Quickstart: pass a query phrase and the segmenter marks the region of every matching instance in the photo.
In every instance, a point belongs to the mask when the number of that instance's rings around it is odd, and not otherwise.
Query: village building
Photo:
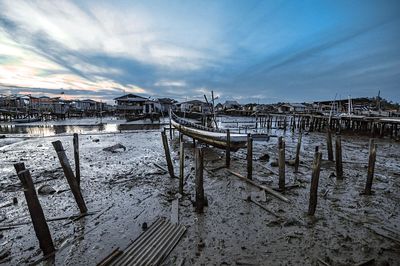
[[[237,110],[241,109],[241,105],[236,101],[226,101],[223,105],[223,109],[226,110],[232,109]]]
[[[8,110],[11,111],[15,111],[19,110],[26,109],[29,104],[29,96],[21,95],[1,95],[0,98],[0,109]]]
[[[148,98],[137,95],[131,94],[127,94],[114,99],[116,104],[116,113],[120,115],[132,115],[149,114],[157,112],[160,112],[161,108],[161,104],[156,101],[152,100]]]
[[[247,104],[246,103],[243,107],[242,105],[242,110],[248,112],[253,112],[257,111],[257,104],[255,103],[251,103]]]
[[[224,110],[224,107],[222,103],[218,103],[214,108],[216,112],[220,112]]]
[[[259,104],[256,109],[258,113],[273,113],[277,112],[277,106],[273,104]]]
[[[160,111],[165,114],[167,114],[171,108],[174,112],[174,110],[176,106],[177,101],[173,99],[169,98],[158,98],[157,102],[159,103],[160,107]]]
[[[303,113],[306,111],[306,107],[304,104],[298,103],[283,103],[278,106],[278,113]]]
[[[178,111],[183,112],[191,113],[195,112],[205,114],[210,114],[212,111],[212,105],[208,103],[198,100],[192,100],[190,101],[183,102],[181,103],[177,103],[176,106]]]
[[[42,96],[40,97],[30,97],[30,109],[42,113],[60,114],[64,115],[68,112],[70,108],[70,104],[66,101],[57,97],[52,98],[47,96]]]

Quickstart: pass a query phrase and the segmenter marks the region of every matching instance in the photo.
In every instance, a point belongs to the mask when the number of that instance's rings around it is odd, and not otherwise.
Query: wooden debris
[[[361,262],[355,265],[356,266],[362,266],[375,265],[375,258],[371,258],[373,259],[369,259],[363,262]]]
[[[291,201],[280,193],[275,191],[271,188],[268,187],[264,185],[260,185],[253,181],[229,169],[226,169],[229,173],[249,183],[258,188],[263,190],[281,200],[288,203]]]
[[[262,205],[258,202],[253,200],[250,196],[249,198],[248,196],[247,201],[251,202],[255,204],[269,213],[278,218],[282,218],[280,216],[273,212],[273,211]]]
[[[114,259],[123,253],[119,248],[115,248],[110,254],[97,264],[97,266],[106,266],[110,264]]]
[[[317,262],[320,264],[324,265],[325,266],[331,266],[331,265],[320,258],[317,258]]]

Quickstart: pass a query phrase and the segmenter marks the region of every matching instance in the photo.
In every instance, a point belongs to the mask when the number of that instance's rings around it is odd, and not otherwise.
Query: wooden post
[[[195,152],[196,172],[196,212],[201,213],[203,212],[204,206],[204,198],[203,177],[203,152],[202,148],[196,148]]]
[[[320,170],[322,154],[321,152],[316,152],[313,164],[310,191],[309,207],[308,211],[308,215],[314,215],[316,209],[317,203],[317,197],[319,178],[320,174]]]
[[[285,191],[285,140],[281,137],[279,137],[278,150],[278,156],[279,174],[279,188],[282,192]]]
[[[296,148],[295,166],[295,173],[299,172],[298,171],[300,161],[299,157],[300,159],[300,154],[302,138],[302,134],[300,133],[299,132],[298,142]]]
[[[338,135],[336,137],[336,148],[335,152],[336,158],[335,157],[336,163],[336,175],[337,179],[342,179],[343,177],[342,159],[342,152],[341,141],[341,137],[342,136]]]
[[[170,156],[170,152],[168,144],[167,136],[166,136],[165,132],[163,132],[161,133],[162,137],[162,140],[165,154],[168,170],[170,177],[173,178],[175,177],[174,172],[172,161]]]
[[[227,139],[226,154],[226,167],[229,168],[230,166],[230,158],[231,160],[230,155],[230,131],[231,130],[227,129]]]
[[[79,140],[78,135],[79,134],[75,133],[73,135],[74,156],[75,166],[75,173],[77,182],[80,187],[80,168],[79,151]]]
[[[170,135],[170,140],[172,140],[172,120],[171,122],[172,117],[171,119],[172,111],[170,107],[169,112],[169,129],[170,133],[169,131]]]
[[[248,134],[247,137],[247,177],[248,179],[252,179],[252,174],[253,166],[252,168],[253,150],[253,140],[250,134]]]
[[[377,145],[375,144],[373,139],[370,139],[370,145],[369,158],[368,169],[367,180],[365,190],[365,194],[367,195],[371,195],[372,193],[372,191],[371,191],[374,173],[376,157],[376,153]]]
[[[29,170],[25,169],[24,163],[18,163],[14,165],[15,169],[24,189],[24,193],[27,203],[33,226],[37,237],[39,241],[40,248],[45,256],[50,254],[54,252],[55,250],[52,239],[51,234],[44,215],[43,210],[41,206],[38,198],[36,192]]]
[[[331,131],[329,127],[327,135],[327,143],[328,159],[329,161],[333,161],[334,160],[333,155],[332,137]]]
[[[184,177],[184,162],[185,158],[184,153],[184,143],[181,138],[180,141],[180,164],[179,181],[179,192],[182,196],[183,195]]]
[[[59,141],[52,142],[54,148],[57,153],[59,160],[64,172],[64,174],[68,182],[75,199],[82,214],[87,212],[87,208],[84,200],[81,193],[80,188],[75,177],[64,149],[62,145],[61,141],[57,140]]]

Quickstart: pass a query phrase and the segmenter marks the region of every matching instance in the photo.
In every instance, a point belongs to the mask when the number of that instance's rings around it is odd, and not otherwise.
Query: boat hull
[[[215,132],[207,131],[183,125],[175,121],[176,120],[171,119],[171,123],[177,130],[183,134],[193,138],[199,141],[221,149],[227,149],[227,134],[220,132]],[[247,135],[243,134],[230,134],[230,151],[236,151],[242,148],[247,147]]]

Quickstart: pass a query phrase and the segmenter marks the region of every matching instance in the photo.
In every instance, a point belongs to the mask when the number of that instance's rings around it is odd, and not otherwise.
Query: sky
[[[345,1],[336,0],[298,1],[241,0],[121,1],[82,1],[64,0],[50,1],[0,0],[0,94],[13,93],[84,99],[89,98],[111,102],[113,98],[129,93],[153,97],[170,97],[181,101],[209,97],[212,90],[220,101],[235,100],[242,103],[304,102],[352,97],[374,97],[380,92],[382,97],[400,103],[400,1],[377,0]]]

